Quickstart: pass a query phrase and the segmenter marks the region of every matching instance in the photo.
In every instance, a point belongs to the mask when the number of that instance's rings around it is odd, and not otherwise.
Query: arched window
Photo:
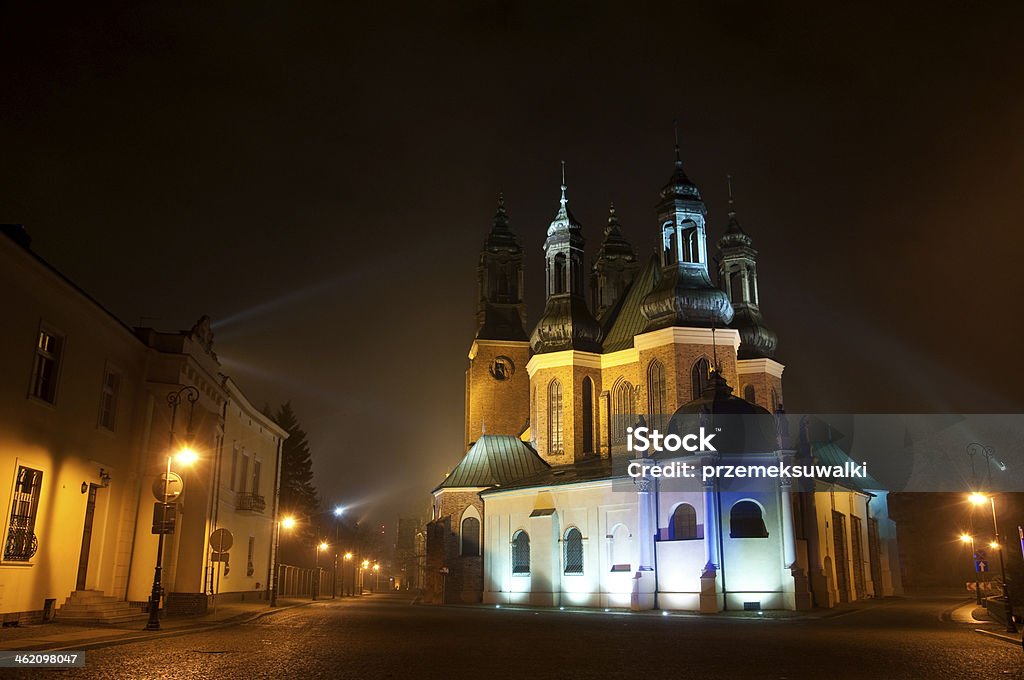
[[[647,377],[648,383],[648,411],[651,427],[663,431],[665,421],[667,417],[665,372],[664,367],[658,360],[654,360],[649,364]]]
[[[593,381],[589,376],[583,379],[582,402],[583,453],[594,453],[594,428],[593,405],[593,394],[594,390]]]
[[[729,282],[731,297],[731,301],[735,303],[743,302],[743,294],[742,271],[734,271],[729,276]]]
[[[577,528],[573,527],[566,532],[564,539],[564,574],[583,574],[584,570],[583,565],[583,551],[582,534]]]
[[[636,412],[634,400],[634,388],[627,380],[621,380],[613,387],[612,404],[613,415],[612,420],[612,435],[613,443],[622,444],[626,443],[626,428],[632,425],[636,417]]]
[[[702,357],[695,362],[691,371],[692,398],[696,399],[700,398],[701,394],[708,383],[711,369],[710,364],[707,359]]]
[[[669,235],[667,244],[665,246],[665,259],[666,265],[670,265],[675,264],[678,260],[678,241],[677,234],[674,228],[673,228]]]
[[[693,506],[687,503],[683,503],[675,508],[672,515],[670,527],[670,536],[671,540],[689,540],[699,538],[697,528],[697,519],[696,512]]]
[[[624,525],[620,524],[614,528],[610,537],[610,560],[612,572],[626,572],[631,571],[631,562],[630,539],[629,533]]]
[[[564,253],[558,253],[554,259],[552,294],[560,294],[566,292],[566,257]]]
[[[461,530],[461,555],[466,556],[479,556],[480,552],[480,522],[478,518],[474,517],[467,517],[462,521]]]
[[[730,538],[768,538],[768,533],[763,518],[760,506],[752,501],[739,501],[732,508],[730,514]]]
[[[756,393],[754,385],[749,384],[744,387],[744,399],[752,404],[756,403]]]
[[[528,534],[524,531],[520,530],[514,534],[512,541],[512,574],[530,574],[530,542]]]
[[[564,451],[563,434],[563,415],[562,388],[560,383],[556,378],[548,385],[548,454],[559,454]]]

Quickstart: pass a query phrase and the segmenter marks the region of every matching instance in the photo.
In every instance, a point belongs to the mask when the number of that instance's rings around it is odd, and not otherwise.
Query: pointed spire
[[[682,163],[680,153],[679,137],[678,126],[678,120],[674,118],[673,125],[674,129],[675,147],[675,163],[677,167],[681,167]]]
[[[728,198],[729,210],[728,215],[730,218],[735,216],[736,212],[735,211],[733,190],[732,183],[732,175],[727,173],[728,193]]]
[[[561,184],[561,195],[560,202],[563,209],[564,209],[567,203],[566,193],[567,187],[565,177],[565,162],[563,159],[561,162],[561,173],[562,177]]]
[[[736,215],[732,178],[732,174],[727,174],[728,198],[728,220],[726,230],[720,246],[725,246],[737,244],[741,244],[750,245],[749,238],[740,225]]]

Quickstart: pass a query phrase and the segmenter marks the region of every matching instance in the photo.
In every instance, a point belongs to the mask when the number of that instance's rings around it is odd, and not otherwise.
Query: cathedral
[[[595,261],[587,268],[582,227],[570,211],[564,175],[558,207],[544,240],[546,302],[538,324],[528,333],[524,298],[523,251],[501,198],[478,262],[477,333],[471,344],[466,375],[464,458],[433,491],[433,520],[428,528],[429,595],[434,601],[717,612],[725,610],[804,609],[900,593],[895,525],[888,515],[885,491],[872,479],[672,480],[626,474],[630,461],[687,462],[696,465],[739,463],[849,463],[847,453],[829,441],[817,441],[803,420],[792,440],[783,407],[783,364],[774,358],[778,338],[761,317],[756,252],[734,209],[731,188],[728,217],[715,256],[709,251],[707,209],[699,190],[684,171],[677,146],[675,166],[656,203],[657,252],[639,255],[626,239],[612,206]],[[720,433],[716,450],[645,455],[629,450],[630,433],[640,424],[666,433],[706,427]]]

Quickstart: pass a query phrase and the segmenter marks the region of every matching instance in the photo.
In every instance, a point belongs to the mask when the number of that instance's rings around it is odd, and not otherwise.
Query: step
[[[106,625],[120,625],[136,623],[142,623],[148,619],[148,615],[143,612],[139,613],[128,613],[104,618],[86,617],[57,617],[62,623],[73,624]]]
[[[126,603],[118,601],[111,601],[111,602],[80,604],[74,603],[65,605],[58,610],[60,612],[93,612],[116,611],[124,609],[127,607]]]

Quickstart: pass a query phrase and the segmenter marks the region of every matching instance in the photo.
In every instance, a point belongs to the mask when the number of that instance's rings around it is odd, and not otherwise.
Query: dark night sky
[[[566,159],[571,207],[596,247],[609,200],[615,202],[627,235],[645,256],[655,240],[654,202],[672,167],[672,120],[678,117],[684,162],[708,201],[712,241],[723,232],[727,172],[735,176],[739,217],[758,247],[762,311],[779,334],[789,412],[1021,411],[1024,365],[1014,355],[1022,332],[1021,279],[1015,267],[1024,244],[1020,197],[1024,172],[1024,61],[1019,38],[1021,6],[970,10],[963,4],[851,6],[820,2],[806,7],[747,3],[645,5],[597,3],[435,2],[393,11],[260,3],[215,7],[154,6],[100,14],[39,7],[0,10],[0,221],[26,224],[37,251],[129,323],[186,329],[203,312],[216,319],[216,351],[256,404],[292,399],[313,443],[318,487],[330,502],[368,501],[361,507],[383,519],[427,507],[428,491],[462,455],[463,371],[474,328],[475,264],[500,189],[531,259],[527,283],[533,321],[542,308],[541,243],[558,204],[559,160]]]

